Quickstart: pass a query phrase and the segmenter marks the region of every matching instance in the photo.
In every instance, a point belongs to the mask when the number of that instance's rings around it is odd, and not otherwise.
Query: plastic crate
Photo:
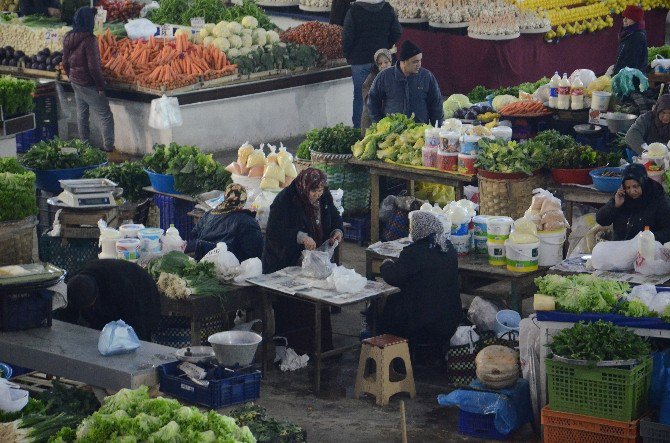
[[[160,194],[154,194],[154,201],[160,212],[160,228],[167,230],[172,223],[178,230],[182,239],[188,241],[192,239],[191,235],[194,225],[193,218],[187,214],[194,209],[195,203]]]
[[[219,366],[212,368],[210,374],[214,380],[210,380],[207,387],[199,385],[187,378],[178,367],[181,362],[173,362],[158,366],[160,385],[160,391],[190,403],[198,404],[214,409],[255,400],[260,397],[260,389],[261,371],[255,370],[245,373],[241,371],[228,377],[229,372],[224,368]]]
[[[638,436],[638,429],[640,420],[630,421],[616,421],[556,411],[546,406],[541,411],[541,423],[544,427],[544,443],[553,443],[576,442],[583,443],[636,443]]]
[[[152,335],[152,342],[166,346],[177,348],[182,348],[193,345],[191,334],[191,319],[185,316],[169,315],[162,315],[157,329]],[[209,346],[208,337],[213,334],[224,330],[226,321],[226,318],[219,315],[201,320],[201,328],[200,343],[197,345]]]
[[[45,124],[39,125],[34,129],[20,133],[16,135],[16,147],[17,153],[26,153],[34,144],[44,140],[50,140],[58,135],[58,124],[56,123]]]
[[[640,418],[647,408],[649,387],[651,380],[652,362],[651,358],[647,358],[631,369],[620,369],[616,368],[577,366],[564,363],[549,358],[545,360],[547,376],[549,404],[552,410],[557,411],[574,413],[612,420],[629,421]]]
[[[66,271],[71,274],[81,269],[87,262],[98,258],[99,251],[97,238],[91,239],[68,239],[65,241],[59,237],[50,237],[43,234],[39,239],[39,255],[40,261],[50,263]]]
[[[463,410],[459,410],[458,425],[458,432],[461,434],[482,439],[495,440],[506,440],[510,434],[501,434],[495,427],[495,414],[481,414],[471,413]]]
[[[24,293],[13,293],[0,295],[0,331],[4,332],[17,331],[42,327],[50,327],[52,323],[52,301],[53,295],[51,291],[45,290],[38,290]]]
[[[670,425],[654,422],[649,418],[644,418],[640,420],[640,435],[642,438],[643,443],[666,443],[670,442]]]
[[[369,217],[353,217],[344,219],[344,240],[355,242],[360,246],[369,241],[370,235],[370,218]]]

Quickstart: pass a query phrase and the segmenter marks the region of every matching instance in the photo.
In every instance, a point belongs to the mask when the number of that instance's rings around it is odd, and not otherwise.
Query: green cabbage
[[[508,104],[510,104],[519,101],[519,99],[511,95],[499,95],[495,97],[494,97],[492,101],[492,107],[497,111],[498,111],[503,107]]]
[[[468,98],[468,97],[462,94],[453,94],[447,98],[447,101],[457,103],[459,108],[468,108],[472,106],[472,104]]]
[[[447,100],[443,102],[443,106],[444,116],[446,118],[452,118],[456,110],[461,109],[461,107],[456,100],[452,101]]]

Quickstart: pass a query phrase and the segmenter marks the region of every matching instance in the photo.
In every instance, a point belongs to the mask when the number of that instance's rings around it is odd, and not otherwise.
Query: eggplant
[[[39,54],[35,56],[35,61],[39,63],[44,63],[46,59],[46,56],[42,55],[44,54]]]
[[[56,56],[52,57],[52,64],[56,65],[62,62],[62,56]]]
[[[477,113],[473,111],[469,110],[471,111],[466,112],[465,117],[463,117],[467,120],[475,120],[477,117]]]
[[[17,65],[17,60],[15,59],[11,59],[10,61],[9,59],[8,65],[11,66],[16,67]]]
[[[31,58],[27,56],[24,56],[21,61],[27,66],[27,65],[32,63]]]
[[[4,66],[8,66],[9,64],[9,60],[7,59],[3,59],[0,63],[0,64]]]
[[[14,55],[16,58],[20,58],[25,56],[26,55],[24,51],[18,50],[17,52],[16,50]]]
[[[46,65],[51,65],[52,63],[52,59],[49,55],[49,57],[46,57],[45,62]]]
[[[51,51],[47,48],[45,48],[41,51],[45,56],[49,56],[51,55]]]
[[[40,63],[38,67],[39,70],[44,70],[42,71],[46,70],[46,64],[44,63]]]
[[[45,68],[46,71],[54,71],[54,66],[50,64],[47,64]]]
[[[30,65],[30,69],[38,69],[39,67],[39,63],[33,63]]]

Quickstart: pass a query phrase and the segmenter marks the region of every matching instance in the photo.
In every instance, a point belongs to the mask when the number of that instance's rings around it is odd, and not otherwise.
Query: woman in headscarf
[[[66,34],[63,43],[63,68],[68,76],[74,92],[77,111],[77,120],[79,135],[82,140],[90,140],[89,111],[91,110],[100,117],[102,128],[103,150],[111,153],[114,149],[114,122],[108,99],[105,95],[105,82],[102,70],[100,55],[97,38],[93,35],[96,8],[82,7],[77,10],[74,17],[72,30]]]
[[[364,137],[367,129],[371,124],[370,116],[369,116],[367,104],[367,98],[372,84],[378,73],[392,65],[392,55],[390,50],[383,48],[377,51],[374,56],[374,63],[371,72],[364,82],[362,87],[363,109],[361,120],[361,138]]]
[[[613,67],[611,75],[616,75],[623,67],[638,69],[644,74],[646,73],[648,61],[648,50],[647,37],[645,29],[644,12],[641,7],[633,5],[628,5],[622,14],[623,18],[623,26],[619,36],[619,43],[616,61]]]
[[[195,258],[199,260],[220,242],[226,243],[228,250],[233,253],[240,262],[255,257],[261,258],[263,247],[263,235],[254,212],[244,209],[247,199],[247,192],[243,186],[234,183],[228,185],[224,192],[224,201],[203,216],[193,230],[192,235],[195,244],[190,247],[195,249]]]
[[[665,94],[661,96],[652,110],[639,116],[626,134],[625,140],[628,147],[635,151],[638,155],[642,153],[642,145],[658,142],[666,145],[670,139],[670,95]]]
[[[627,166],[623,172],[621,189],[617,190],[613,198],[596,213],[596,222],[602,226],[613,226],[613,240],[619,241],[624,240],[630,240],[647,227],[653,232],[657,241],[664,243],[670,241],[670,202],[661,184],[649,178],[643,165],[635,163]]]
[[[308,168],[298,174],[291,184],[277,195],[271,206],[266,231],[266,239],[262,257],[263,273],[268,274],[290,266],[301,266],[301,251],[314,249],[326,242],[341,241],[343,236],[343,224],[327,185],[327,175],[318,169]],[[314,309],[312,304],[280,297],[274,305],[276,334],[287,338],[290,347],[302,352],[310,352],[314,349],[311,338],[314,334],[304,334],[305,329],[314,330]],[[325,308],[322,312],[322,351],[332,349],[332,340],[329,310]]]
[[[452,243],[445,239],[443,225],[434,215],[424,211],[414,211],[409,214],[410,224],[410,237],[413,243],[404,248],[397,261],[385,260],[381,267],[381,275],[387,283],[401,289],[400,293],[389,296],[382,315],[381,328],[383,332],[409,339],[411,345],[431,343],[446,346],[462,320],[462,309],[458,284],[458,268],[457,255]]]

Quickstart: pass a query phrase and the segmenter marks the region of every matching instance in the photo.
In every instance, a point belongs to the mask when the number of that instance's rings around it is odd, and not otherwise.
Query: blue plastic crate
[[[159,366],[160,391],[190,403],[202,405],[214,409],[255,400],[260,397],[260,389],[261,371],[257,370],[228,376],[229,372],[219,365],[209,370],[212,379],[207,387],[196,384],[187,377],[183,373],[178,367],[181,362],[173,362]]]
[[[58,126],[57,122],[35,127],[35,129],[23,132],[16,135],[16,147],[17,153],[26,153],[34,144],[44,140],[50,140],[58,135]]]
[[[178,230],[182,239],[186,241],[191,241],[191,233],[194,226],[193,218],[187,214],[194,209],[195,203],[160,194],[154,194],[154,201],[160,212],[160,228],[167,230],[172,223]]]
[[[471,413],[463,410],[459,410],[458,427],[458,432],[461,434],[471,436],[482,439],[503,441],[507,439],[509,435],[503,434],[498,431],[497,430],[494,423],[495,419],[495,414],[481,414]]]
[[[0,331],[4,332],[15,331],[44,327],[50,327],[52,323],[52,304],[53,292],[46,290],[37,290],[24,293],[16,293],[0,295]]]
[[[355,242],[360,246],[369,241],[370,235],[370,218],[369,217],[353,217],[344,219],[344,240]]]

